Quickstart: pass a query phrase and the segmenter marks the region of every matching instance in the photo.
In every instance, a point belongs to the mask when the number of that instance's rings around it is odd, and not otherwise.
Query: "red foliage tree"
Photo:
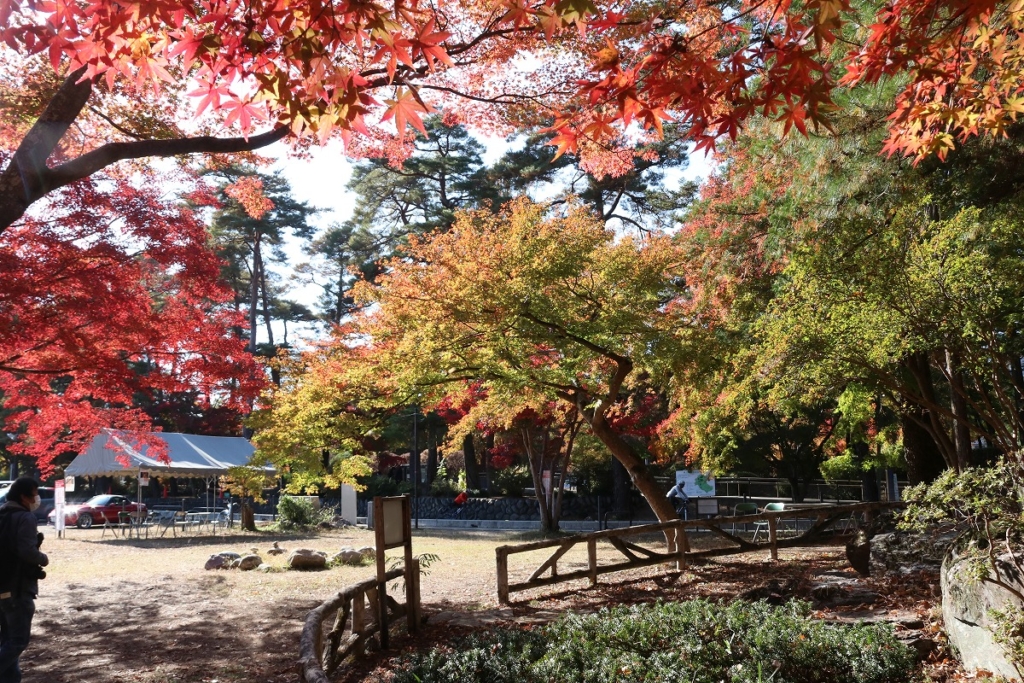
[[[134,398],[190,392],[202,404],[244,410],[262,386],[262,373],[239,339],[229,335],[229,328],[242,322],[224,306],[228,293],[216,285],[219,263],[207,247],[204,223],[178,203],[161,197],[155,178],[130,178],[112,175],[80,182],[59,191],[43,211],[0,234],[0,393],[3,399],[3,430],[21,435],[13,451],[35,457],[44,473],[61,451],[76,450],[106,426],[142,432],[152,429],[150,417],[133,403]]]

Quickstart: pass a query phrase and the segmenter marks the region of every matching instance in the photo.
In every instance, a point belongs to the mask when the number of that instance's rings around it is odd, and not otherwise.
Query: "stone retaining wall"
[[[536,498],[503,497],[499,498],[470,498],[459,513],[451,497],[421,497],[419,501],[419,517],[427,519],[447,519],[452,518],[482,520],[539,521],[539,507]],[[611,509],[611,497],[585,496],[566,496],[562,503],[562,519],[572,520],[599,519],[599,501],[601,516]],[[368,501],[361,498],[358,502],[358,515],[365,517]]]

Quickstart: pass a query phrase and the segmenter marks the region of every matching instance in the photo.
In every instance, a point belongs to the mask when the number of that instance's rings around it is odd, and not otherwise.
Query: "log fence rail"
[[[901,503],[873,502],[865,503],[808,507],[738,516],[722,516],[708,519],[680,520],[586,533],[569,537],[496,548],[498,602],[508,604],[512,593],[574,580],[589,579],[591,585],[597,585],[599,575],[671,562],[679,570],[693,560],[740,553],[769,550],[772,560],[778,560],[778,549],[811,545],[829,528],[838,523],[883,510],[903,507]],[[549,548],[556,549],[525,581],[510,583],[508,556]],[[691,552],[686,531],[704,529],[729,541],[733,546]],[[557,562],[577,545],[587,546],[587,567],[560,574]],[[755,524],[767,525],[768,539],[766,543],[758,543],[726,531],[723,527]],[[648,534],[661,533],[667,538],[665,552],[656,551],[625,539]],[[780,520],[805,520],[811,518],[810,528],[790,538],[779,538]],[[598,564],[597,545],[603,541],[611,545],[626,560],[608,564]]]

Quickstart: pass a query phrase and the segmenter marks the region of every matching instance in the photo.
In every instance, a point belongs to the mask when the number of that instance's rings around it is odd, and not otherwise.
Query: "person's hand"
[[[37,548],[41,546],[43,542],[44,538],[44,534],[42,532],[38,532],[40,533],[37,533]]]

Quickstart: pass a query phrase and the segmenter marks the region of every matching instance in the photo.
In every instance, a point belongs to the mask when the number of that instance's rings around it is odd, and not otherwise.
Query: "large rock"
[[[255,569],[263,563],[259,555],[250,554],[239,558],[237,568],[243,571],[247,571]]]
[[[210,557],[205,564],[205,569],[208,570],[225,568],[229,568],[233,562],[237,560],[241,557],[238,553],[230,552],[221,552]]]
[[[972,573],[969,561],[950,552],[942,566],[941,577],[943,619],[949,642],[968,671],[986,670],[1012,681],[1021,681],[1021,677],[1007,657],[1006,651],[994,640],[992,611],[1022,606],[1021,601],[1005,588],[989,581],[979,581]],[[1007,555],[997,561],[1001,579],[1018,591],[1024,591],[1024,580]]]
[[[362,565],[364,562],[364,556],[357,550],[350,548],[343,548],[343,549],[330,558],[332,563],[338,563],[355,566]]]
[[[924,570],[936,571],[940,568],[947,550],[957,535],[953,532],[940,534],[930,533],[916,533],[894,532],[876,535],[871,539],[870,556],[870,569],[872,574],[879,575],[888,572],[907,573]]]
[[[322,569],[326,566],[327,560],[327,554],[309,549],[299,549],[292,552],[287,559],[287,563],[290,568],[303,570],[316,569]]]

